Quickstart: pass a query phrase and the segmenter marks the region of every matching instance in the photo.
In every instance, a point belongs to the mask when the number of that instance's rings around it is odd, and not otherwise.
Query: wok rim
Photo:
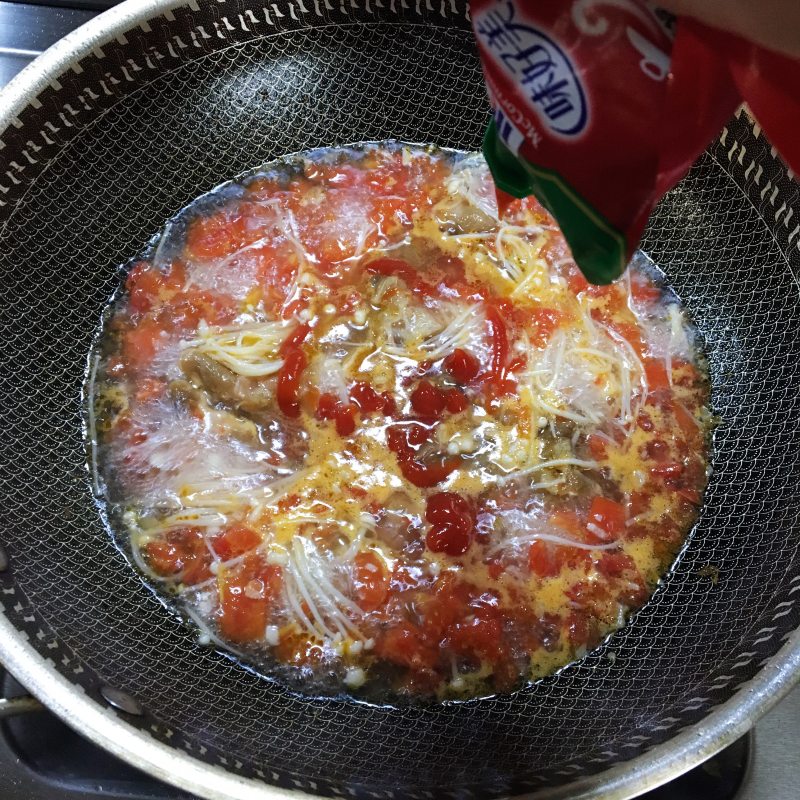
[[[72,683],[34,649],[4,614],[0,614],[0,662],[34,695],[71,728],[118,758],[162,781],[210,800],[223,800],[234,797],[244,800],[289,800],[315,796],[303,791],[284,789],[255,779],[238,776],[222,767],[203,762],[127,723],[122,717]],[[794,630],[781,649],[750,680],[740,685],[734,695],[700,720],[645,753],[595,774],[554,786],[515,796],[540,800],[628,800],[672,780],[716,754],[744,734],[800,681],[800,629]],[[94,18],[54,44],[19,73],[0,92],[0,137],[37,95],[75,63],[143,21],[182,6],[198,9],[196,0],[128,0]]]

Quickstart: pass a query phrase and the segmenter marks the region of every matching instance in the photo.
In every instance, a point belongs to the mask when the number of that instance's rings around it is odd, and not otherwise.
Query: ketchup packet
[[[683,176],[745,98],[771,140],[790,165],[800,172],[800,63],[686,18],[677,20],[644,0],[472,0],[471,13],[489,95],[495,113],[484,140],[484,153],[495,180],[501,211],[509,198],[535,194],[558,221],[579,267],[592,283],[608,283],[622,274],[636,247],[654,206]]]

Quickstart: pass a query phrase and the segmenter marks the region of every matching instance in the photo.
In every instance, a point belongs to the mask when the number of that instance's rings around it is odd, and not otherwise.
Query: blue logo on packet
[[[567,55],[551,38],[527,24],[515,21],[515,8],[512,2],[506,2],[475,17],[475,30],[487,49],[492,52],[511,74],[537,110],[542,121],[552,132],[570,137],[578,135],[585,129],[588,118],[588,108],[583,88]]]

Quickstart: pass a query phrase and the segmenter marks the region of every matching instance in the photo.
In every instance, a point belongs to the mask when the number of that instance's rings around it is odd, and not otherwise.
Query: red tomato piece
[[[660,288],[642,276],[634,273],[631,276],[630,288],[631,286],[631,296],[636,300],[642,303],[650,303],[658,301],[662,294]]]
[[[475,514],[469,502],[459,494],[451,492],[439,492],[429,496],[426,505],[425,519],[432,525],[426,537],[426,544],[430,550],[455,555],[463,554],[470,546],[473,538],[475,525]]]
[[[223,570],[219,576],[220,612],[219,623],[221,635],[232,642],[243,643],[261,640],[264,636],[270,607],[281,591],[282,583],[282,572],[279,566],[264,564],[259,556],[251,555],[237,568],[231,571]]]
[[[360,608],[367,612],[374,611],[383,605],[388,597],[390,577],[382,560],[373,552],[359,552],[355,557],[352,578],[356,601]]]
[[[470,352],[461,348],[457,348],[443,360],[442,368],[458,382],[462,384],[466,384],[476,378],[480,370],[480,364],[477,358]]]
[[[229,526],[218,536],[212,541],[213,549],[223,562],[239,556],[257,547],[262,542],[262,537],[251,528],[237,524]]]
[[[447,405],[447,397],[445,393],[427,380],[422,380],[412,393],[410,398],[413,409],[422,416],[427,417],[437,417],[443,412]]]
[[[641,335],[641,331],[635,323],[630,323],[624,322],[620,323],[610,319],[607,323],[608,327],[615,331],[631,345],[638,356],[643,360],[647,359],[648,351],[648,347],[643,340]]]
[[[577,295],[589,288],[589,283],[577,266],[570,266],[566,275],[566,279],[569,287],[573,294]]]
[[[667,372],[665,362],[659,359],[646,359],[644,362],[645,373],[649,389],[651,392],[670,388],[670,377]]]
[[[608,577],[618,578],[627,573],[636,573],[636,568],[635,563],[631,557],[624,553],[620,553],[604,552],[597,566],[599,572]]]
[[[621,504],[602,496],[598,495],[592,498],[588,514],[588,522],[605,533],[608,538],[618,536],[624,531],[626,518],[625,508]],[[604,537],[598,535],[590,529],[586,532],[602,540]]]
[[[375,651],[378,656],[394,663],[414,669],[432,669],[437,663],[439,659],[439,651],[438,647],[427,641],[423,631],[410,623],[401,623],[384,632],[382,636],[376,642]]]
[[[604,437],[594,433],[590,433],[587,438],[587,446],[593,458],[599,461],[605,459],[607,455],[607,449],[609,442]]]
[[[383,410],[386,402],[385,397],[375,391],[369,383],[363,382],[356,382],[350,390],[350,398],[360,411],[364,414]]]
[[[323,420],[332,420],[336,418],[339,402],[334,394],[328,393],[322,393],[319,398],[316,413],[317,418]]]
[[[422,463],[413,459],[399,461],[400,468],[405,478],[419,488],[432,488],[446,479],[461,463],[459,458],[446,459],[439,457]]]
[[[282,412],[288,417],[297,417],[300,413],[300,379],[307,365],[307,359],[302,349],[299,348],[288,353],[278,373],[277,390],[277,402]]]
[[[677,462],[660,463],[650,468],[650,473],[654,476],[665,479],[674,479],[680,477],[684,471],[684,465]]]
[[[355,430],[356,425],[355,414],[355,407],[351,404],[345,405],[341,405],[336,414],[335,425],[337,433],[343,437],[351,435]]]
[[[676,421],[687,443],[692,447],[697,447],[700,441],[701,433],[700,424],[694,415],[679,401],[674,401],[672,405],[672,411]]]
[[[584,611],[578,610],[574,610],[568,616],[566,622],[567,635],[571,645],[576,648],[582,646],[591,647],[596,643],[597,633],[597,622],[593,617],[589,617]]]
[[[465,529],[461,523],[448,523],[437,524],[429,530],[426,536],[426,547],[433,552],[442,553],[453,556],[463,555],[469,548],[472,540],[470,531]]]
[[[129,303],[134,312],[141,313],[149,311],[157,301],[163,285],[163,275],[148,262],[142,261],[133,266],[126,280],[126,286],[129,296]]]
[[[699,506],[701,501],[701,495],[699,490],[691,488],[680,488],[675,491],[678,495],[692,505]]]
[[[135,398],[137,402],[146,402],[162,396],[167,388],[166,381],[148,377],[141,380],[136,387]]]
[[[535,346],[545,346],[554,332],[561,324],[564,318],[563,312],[557,309],[551,308],[536,308],[530,312],[529,318],[529,323],[533,329],[530,333],[530,341]]]
[[[224,211],[205,216],[197,217],[191,221],[188,227],[186,238],[185,251],[190,258],[209,259],[223,258],[233,253],[241,247],[245,239],[245,220],[241,215]]]
[[[498,305],[494,303],[487,306],[486,313],[486,318],[488,326],[491,350],[491,356],[489,372],[489,379],[496,383],[502,382],[505,376],[507,361],[508,361],[509,347],[506,325]]]
[[[451,647],[458,652],[472,654],[491,662],[497,661],[505,655],[505,648],[502,643],[502,621],[496,616],[475,615],[471,620],[457,623],[451,630],[448,638]]]
[[[445,394],[446,398],[446,407],[449,412],[454,414],[459,413],[467,409],[469,405],[468,399],[464,392],[456,388],[452,388],[447,390]]]
[[[150,364],[158,351],[165,332],[164,326],[152,319],[146,318],[124,332],[122,349],[124,362],[134,369],[146,369]]]
[[[580,539],[583,533],[583,524],[578,514],[572,511],[561,510],[553,513],[550,518],[551,523],[576,539]]]
[[[305,341],[311,332],[311,326],[307,323],[301,323],[290,333],[280,346],[279,353],[281,356],[285,356],[294,350],[299,348]]]
[[[530,570],[535,574],[542,578],[553,577],[559,574],[562,566],[562,562],[558,555],[558,549],[543,541],[534,541],[529,550],[528,562]]]
[[[432,524],[451,521],[457,516],[472,515],[472,509],[469,502],[459,494],[452,492],[436,492],[427,498],[425,516],[426,520]]]
[[[209,569],[211,562],[211,554],[207,548],[201,531],[196,528],[182,528],[169,531],[163,539],[148,542],[143,549],[145,560],[154,572],[163,577],[180,576],[181,581],[187,585],[193,585],[211,576]]]

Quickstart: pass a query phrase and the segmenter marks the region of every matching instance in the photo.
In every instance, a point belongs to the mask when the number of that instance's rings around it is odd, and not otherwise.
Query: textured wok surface
[[[12,570],[0,576],[0,607],[46,657],[94,696],[101,682],[132,693],[148,713],[134,723],[197,757],[283,786],[330,794],[353,788],[401,794],[520,791],[594,773],[660,743],[728,698],[774,654],[800,617],[799,517],[800,301],[796,279],[800,238],[791,209],[796,189],[744,119],[733,121],[719,142],[657,209],[642,246],[665,271],[704,335],[712,369],[714,409],[724,420],[716,435],[713,475],[701,520],[677,566],[633,623],[588,658],[516,695],[439,707],[372,708],[346,701],[302,699],[206,648],[144,587],[113,544],[92,501],[81,434],[81,388],[86,358],[103,307],[119,280],[118,268],[190,199],[244,170],[284,153],[317,146],[389,137],[469,149],[478,148],[489,110],[462,5],[370,5],[344,8],[222,2],[154,21],[65,75],[3,135],[0,153],[0,318],[3,522],[0,539],[10,553]]]

